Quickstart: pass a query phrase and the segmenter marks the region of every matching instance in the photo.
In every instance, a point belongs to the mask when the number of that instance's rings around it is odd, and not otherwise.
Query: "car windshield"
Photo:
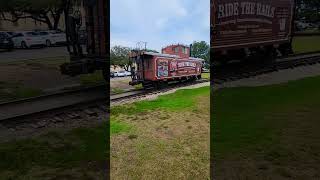
[[[119,71],[119,73],[125,73],[125,71]]]

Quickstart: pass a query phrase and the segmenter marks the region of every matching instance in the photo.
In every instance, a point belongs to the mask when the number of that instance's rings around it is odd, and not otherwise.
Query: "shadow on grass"
[[[92,128],[78,128],[66,133],[62,133],[52,132],[42,136],[30,139],[12,141],[5,143],[1,143],[0,148],[0,177],[6,179],[23,179],[23,177],[35,177],[38,172],[34,172],[34,169],[40,169],[44,172],[54,170],[51,174],[42,174],[43,178],[52,178],[58,176],[66,169],[75,169],[75,174],[80,174],[86,171],[95,174],[103,174],[106,169],[107,152],[106,148],[107,140],[107,133],[105,124]]]
[[[216,91],[212,97],[213,107],[213,114],[211,114],[211,141],[213,145],[211,153],[214,158],[216,177],[218,179],[231,178],[266,178],[277,179],[287,177],[294,179],[310,179],[320,176],[319,156],[320,144],[318,140],[320,137],[320,131],[316,127],[320,126],[319,120],[318,122],[320,101],[320,77],[313,77],[282,84],[259,87],[226,88]]]

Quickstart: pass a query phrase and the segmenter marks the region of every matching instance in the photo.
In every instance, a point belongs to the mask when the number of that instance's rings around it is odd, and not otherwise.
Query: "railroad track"
[[[124,102],[138,99],[146,97],[150,95],[154,95],[164,93],[178,88],[185,87],[198,84],[209,82],[211,80],[205,79],[199,79],[201,80],[186,82],[178,84],[174,84],[170,85],[167,87],[162,89],[146,90],[130,91],[132,92],[117,94],[119,95],[114,95],[110,96],[111,105]]]
[[[73,90],[51,94],[33,98],[26,99],[0,104],[0,123],[26,118],[41,114],[54,114],[53,119],[59,120],[58,116],[62,114],[70,119],[73,119],[79,117],[81,113],[91,116],[107,112],[108,98],[109,95],[106,93],[105,86],[101,85],[100,86],[90,87],[83,89]],[[280,70],[285,69],[293,68],[304,65],[311,65],[320,62],[320,52],[316,53],[292,56],[285,58],[279,59],[274,63],[263,66],[245,66],[234,68],[230,68],[222,72],[217,71],[213,73],[214,78],[212,78],[214,83],[217,84],[255,76]],[[193,82],[188,82],[177,85],[173,85],[163,89],[157,90],[150,90],[148,91],[140,90],[123,93],[109,96],[111,104],[115,104],[138,99],[151,95],[163,93],[177,88],[184,87],[201,83],[206,83],[210,80],[203,79]],[[78,114],[69,109],[77,109]],[[64,113],[69,110],[71,112]]]
[[[9,102],[0,104],[0,122],[11,120],[25,118],[37,114],[44,113],[55,110],[59,110],[65,108],[80,105],[100,102],[106,105],[108,97],[105,85],[98,85],[96,86],[73,90],[64,91],[41,96],[25,99],[14,101]]]
[[[38,121],[33,121],[32,119],[40,119],[37,117],[43,117],[50,120],[52,123],[65,121],[65,119],[79,119],[83,116],[99,116],[97,115],[107,116],[107,108],[109,101],[105,85],[100,85],[98,86],[90,87],[82,89],[72,90],[61,92],[25,99],[4,103],[0,104],[0,124],[6,124],[11,123],[15,124],[21,122],[28,122],[31,118],[30,124],[31,123],[39,124],[34,127],[44,127],[44,125],[50,123],[42,120]],[[162,93],[178,87],[188,86],[194,84],[205,82],[205,80],[200,80],[195,82],[190,82],[184,83],[178,86],[172,86],[159,90],[147,90],[149,91],[139,90],[127,92],[110,96],[110,102],[116,102],[127,101],[131,99],[135,99],[152,94]],[[46,116],[50,116],[50,118],[45,117]]]
[[[214,72],[213,75],[214,78],[212,78],[214,84],[223,84],[223,83],[242,79],[247,78],[254,77],[260,75],[277,71],[285,69],[290,69],[301,66],[311,65],[315,64],[320,63],[320,52],[317,52],[313,53],[308,53],[296,55],[293,55],[288,57],[277,59],[274,63],[266,64],[258,64],[252,65],[240,64],[235,64],[231,67],[226,68],[220,71]]]

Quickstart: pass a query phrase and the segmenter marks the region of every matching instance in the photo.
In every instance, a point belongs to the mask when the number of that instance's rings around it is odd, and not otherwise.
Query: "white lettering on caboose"
[[[183,67],[196,67],[196,63],[190,62],[179,62],[178,64],[178,68]]]
[[[224,18],[233,16],[244,15],[258,15],[267,17],[272,18],[274,17],[275,8],[268,4],[265,4],[253,2],[241,2],[240,5],[238,2],[236,2],[232,3],[218,4],[218,18]]]

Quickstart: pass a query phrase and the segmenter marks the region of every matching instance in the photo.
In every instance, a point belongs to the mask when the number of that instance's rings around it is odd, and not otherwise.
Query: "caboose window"
[[[174,50],[175,53],[179,53],[179,47],[175,47]]]
[[[182,47],[182,50],[184,54],[187,54],[187,48],[186,47]]]

